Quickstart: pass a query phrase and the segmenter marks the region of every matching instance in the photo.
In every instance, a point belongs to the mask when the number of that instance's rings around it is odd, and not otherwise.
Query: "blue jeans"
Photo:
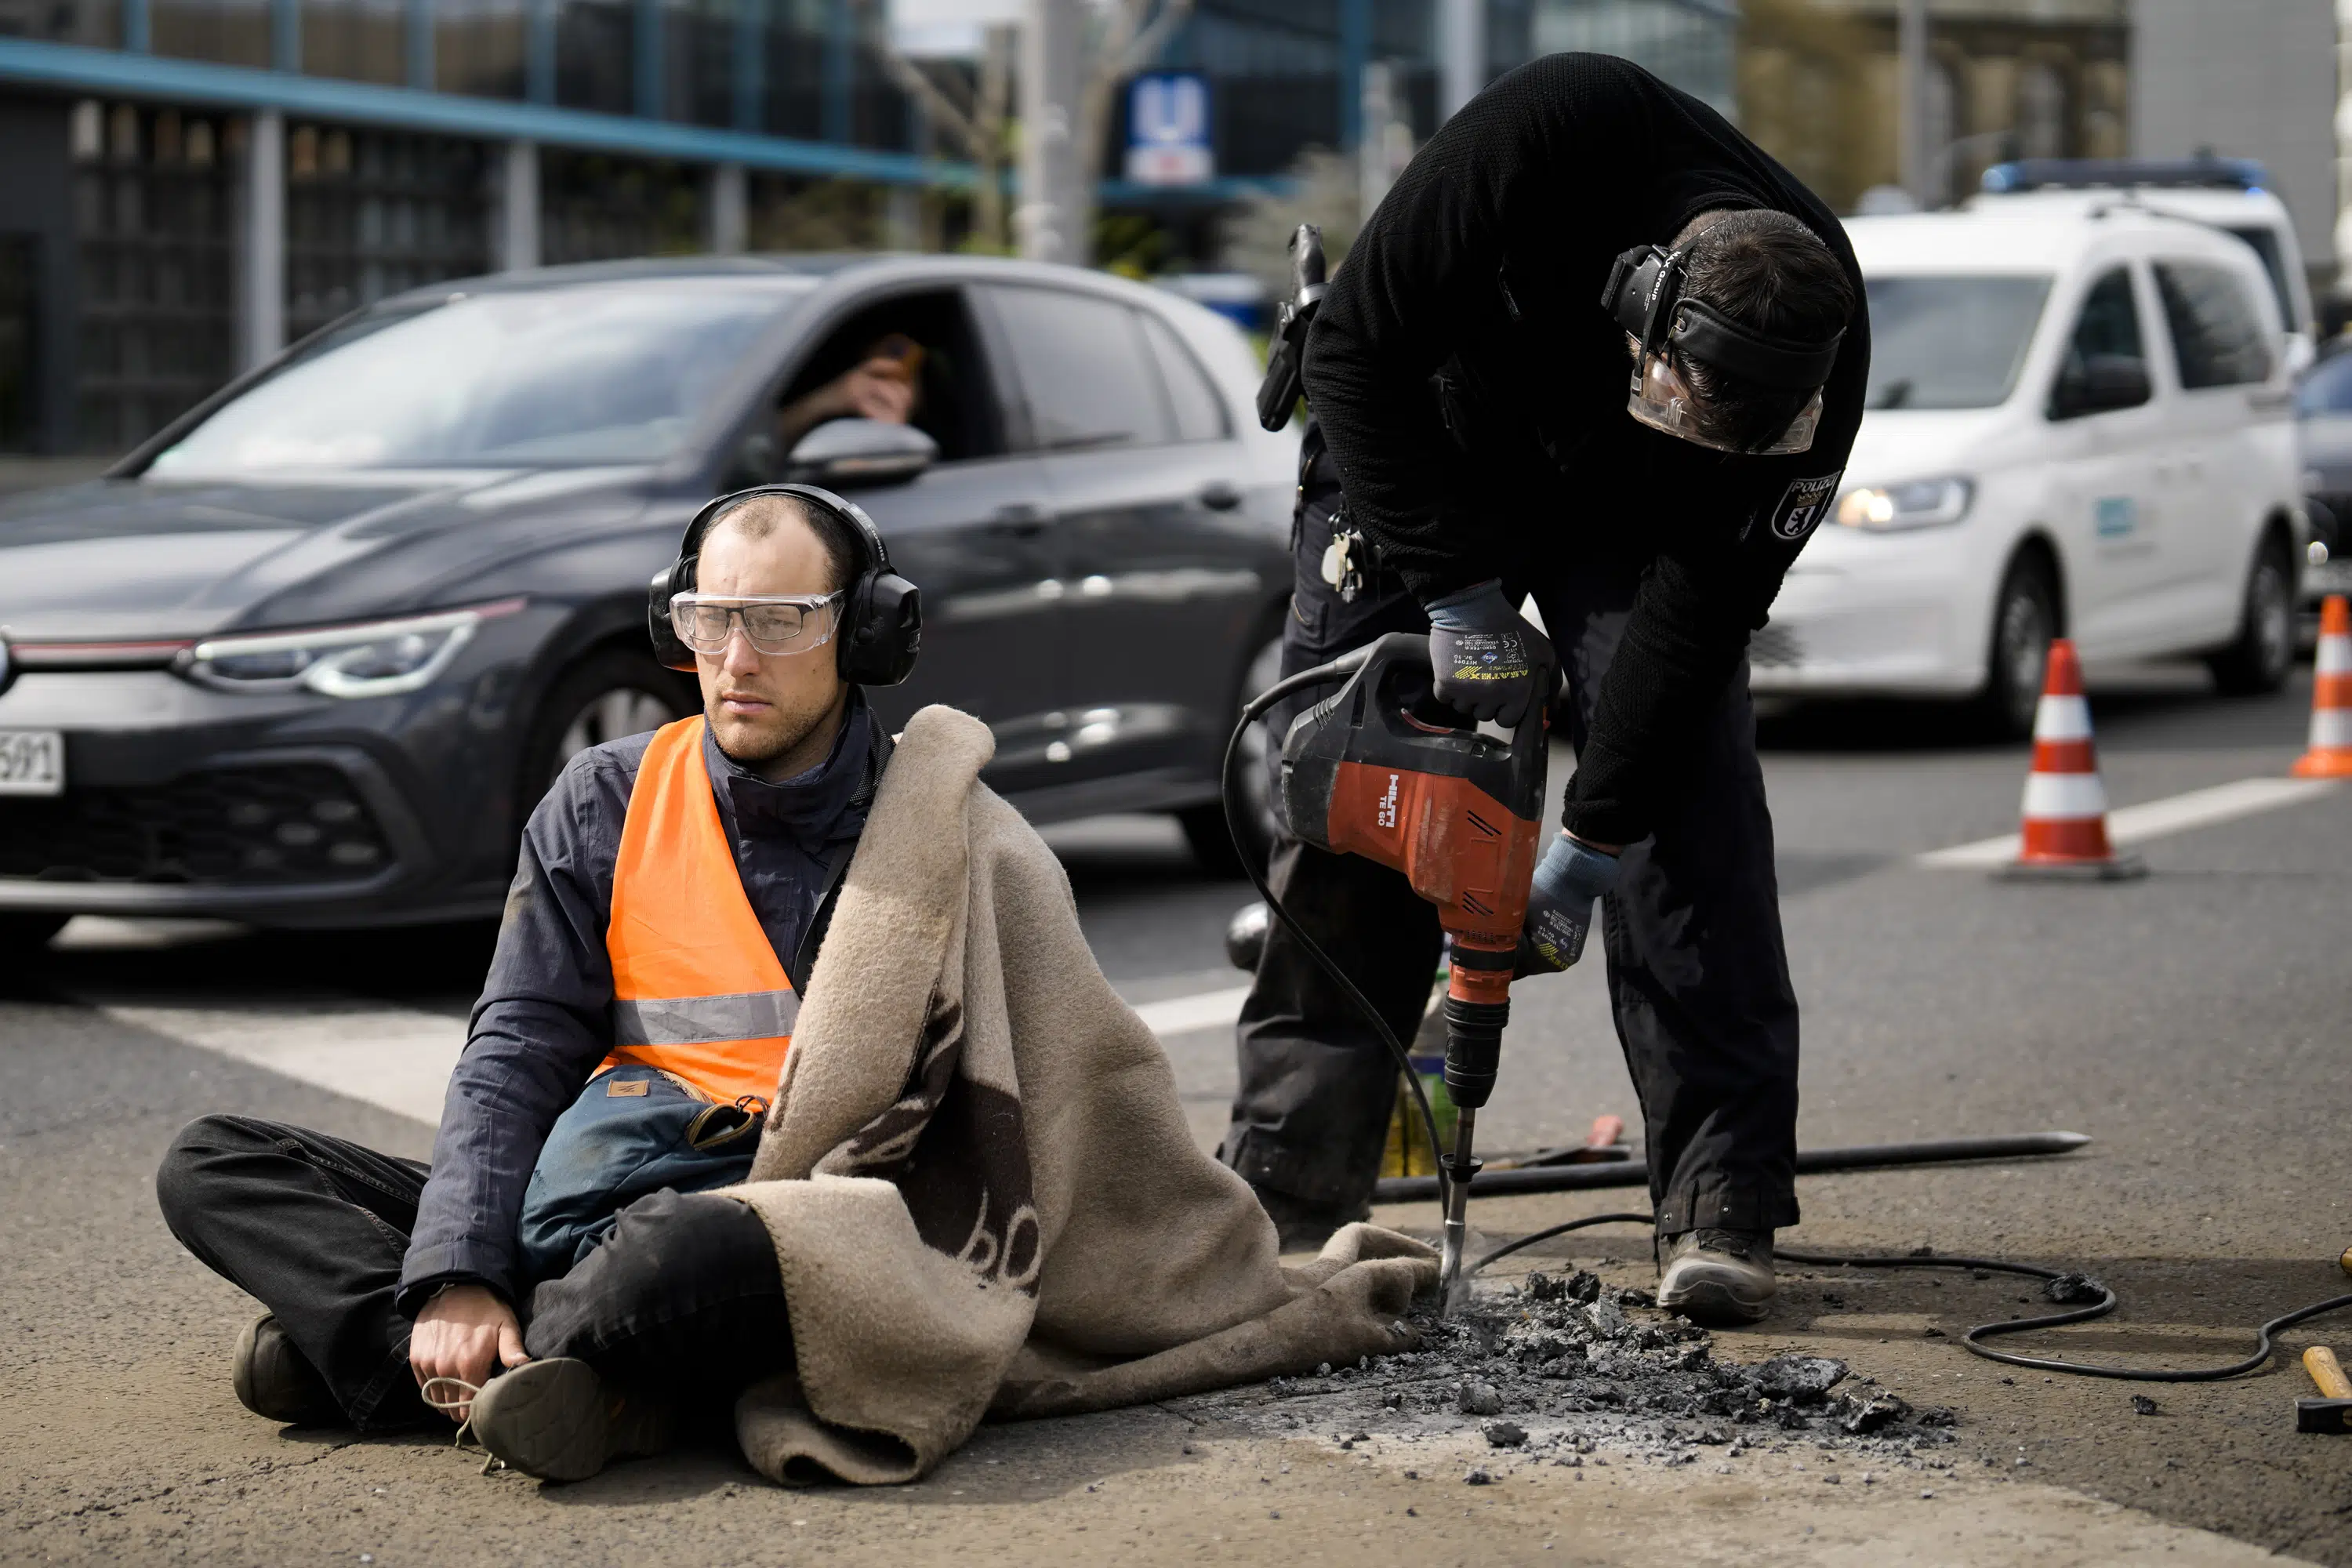
[[[157,1174],[158,1200],[172,1233],[204,1264],[260,1300],[320,1373],[355,1427],[385,1431],[440,1418],[420,1401],[407,1361],[411,1323],[393,1300],[428,1167],[307,1129],[221,1114],[194,1121],[176,1137]],[[733,1198],[660,1190],[628,1205],[604,1242],[562,1277],[539,1284],[519,1306],[528,1352],[536,1358],[581,1357],[614,1382],[696,1408],[723,1409],[745,1384],[792,1366],[789,1321],[774,1252],[763,1224]]]

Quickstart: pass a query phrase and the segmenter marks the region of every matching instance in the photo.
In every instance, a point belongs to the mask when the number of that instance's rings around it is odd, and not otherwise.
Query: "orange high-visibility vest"
[[[800,1001],[750,902],[720,820],[702,752],[704,720],[698,715],[663,726],[647,747],[630,795],[615,867],[607,945],[614,984],[614,1049],[598,1069],[633,1064],[658,1068],[723,1103],[749,1095],[768,1102],[775,1095]]]

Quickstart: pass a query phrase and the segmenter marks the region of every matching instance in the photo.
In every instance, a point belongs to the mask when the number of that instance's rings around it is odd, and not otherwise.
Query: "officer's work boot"
[[[1703,1227],[1662,1238],[1657,1303],[1662,1310],[1677,1312],[1700,1324],[1712,1327],[1729,1327],[1757,1321],[1766,1315],[1777,1291],[1772,1256],[1772,1232]]]
[[[347,1419],[321,1374],[296,1346],[274,1315],[264,1313],[241,1332],[236,1347],[231,1375],[236,1398],[249,1410],[272,1421],[299,1426],[341,1426]]]
[[[676,1439],[675,1411],[667,1403],[627,1394],[611,1386],[585,1362],[572,1357],[529,1362],[491,1380],[471,1398],[470,1430],[486,1450],[517,1470],[549,1480],[576,1481],[596,1475],[611,1459],[665,1452]]]

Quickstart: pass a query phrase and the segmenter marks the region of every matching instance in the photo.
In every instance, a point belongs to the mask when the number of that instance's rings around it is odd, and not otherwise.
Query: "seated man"
[[[784,403],[777,412],[777,450],[788,457],[809,431],[831,420],[852,417],[903,426],[913,421],[920,409],[924,348],[904,333],[893,332],[876,342],[855,365],[806,394]]]
[[[820,1469],[863,1483],[913,1479],[961,1443],[982,1416],[1097,1409],[1407,1347],[1399,1313],[1436,1272],[1427,1247],[1358,1226],[1305,1272],[1279,1268],[1274,1230],[1243,1183],[1192,1143],[1165,1054],[1091,962],[1060,867],[1031,827],[978,779],[993,748],[984,724],[943,707],[920,710],[895,744],[874,720],[857,681],[903,679],[919,627],[912,595],[863,516],[819,490],[772,486],[712,503],[687,534],[667,628],[691,648],[705,713],[577,756],[530,819],[495,957],[447,1097],[430,1169],[299,1128],[212,1115],[181,1131],[157,1178],[164,1218],[189,1250],[268,1310],[239,1340],[232,1382],[247,1406],[272,1419],[393,1429],[445,1411],[512,1467],[554,1480],[586,1478],[616,1456],[666,1447],[684,1417],[730,1412],[747,1458],[778,1481]]]
[[[796,999],[890,745],[859,689],[842,680],[831,642],[864,550],[844,520],[787,496],[766,495],[723,512],[701,546],[695,612],[675,619],[695,647],[705,715],[577,755],[530,817],[496,953],[448,1095],[430,1170],[319,1133],[228,1116],[205,1117],[183,1132],[158,1177],[166,1220],[193,1253],[271,1309],[239,1342],[234,1386],[247,1407],[278,1420],[393,1428],[430,1415],[418,1390],[430,1378],[456,1380],[436,1403],[458,1419],[496,1367],[572,1356],[646,1387],[688,1363],[730,1364],[749,1379],[790,1363],[782,1289],[765,1230],[740,1202],[661,1191],[628,1207],[607,1244],[554,1279],[533,1280],[517,1233],[542,1148],[566,1108],[616,1095],[635,1108],[681,1080],[715,1106],[773,1095]],[[662,914],[682,871],[698,892],[716,856],[740,881],[735,907],[759,950],[715,954],[710,994],[739,1005],[755,996],[777,1020],[725,1031],[649,1027],[630,972],[656,968],[615,912]],[[718,807],[709,837],[650,812],[652,786],[681,784]],[[671,1412],[649,1425],[614,1399],[616,1440],[650,1447]],[[718,1181],[748,1173],[752,1139],[737,1139],[740,1157]]]

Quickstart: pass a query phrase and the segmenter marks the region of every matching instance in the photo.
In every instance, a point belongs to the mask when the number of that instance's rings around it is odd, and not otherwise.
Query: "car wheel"
[[[1176,815],[1189,845],[1203,869],[1221,878],[1244,875],[1244,854],[1261,872],[1265,868],[1276,834],[1267,757],[1272,742],[1266,722],[1260,721],[1243,734],[1236,765],[1240,795],[1237,815],[1244,841],[1237,849],[1222,801],[1185,809]],[[1278,636],[1263,644],[1245,668],[1234,708],[1235,716],[1252,700],[1273,685],[1280,677],[1282,641]]]
[[[685,681],[645,658],[614,648],[593,654],[562,674],[544,700],[526,752],[524,781],[525,811],[537,804],[573,756],[597,744],[656,729],[694,710]]]
[[[2000,738],[2014,739],[2031,735],[2047,670],[2050,644],[2057,634],[2057,597],[2050,568],[2039,554],[2026,553],[2015,558],[2004,577],[1995,602],[1986,680],[1977,702],[1987,725]]]
[[[2207,660],[2219,689],[2231,695],[2253,695],[2275,691],[2284,684],[2295,654],[2295,626],[2293,575],[2287,555],[2273,538],[2266,538],[2247,576],[2237,639]]]

